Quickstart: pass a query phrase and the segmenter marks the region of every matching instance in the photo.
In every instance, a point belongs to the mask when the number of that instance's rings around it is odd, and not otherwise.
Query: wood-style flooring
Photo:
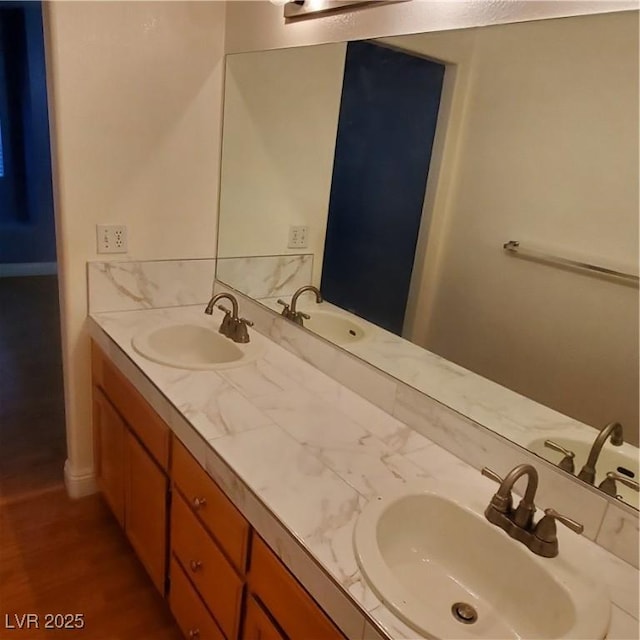
[[[56,277],[0,278],[0,640],[18,637],[32,639],[79,638],[85,640],[177,640],[182,637],[164,601],[156,591],[101,497],[96,495],[78,500],[69,500],[63,487],[63,465],[65,457],[64,411],[60,354],[59,319]],[[44,628],[47,614],[80,614],[83,628],[58,630]],[[52,622],[64,622],[62,618],[51,618]]]
[[[65,425],[57,280],[55,276],[0,278],[0,503],[17,499],[60,484],[63,480],[63,467],[66,454]]]

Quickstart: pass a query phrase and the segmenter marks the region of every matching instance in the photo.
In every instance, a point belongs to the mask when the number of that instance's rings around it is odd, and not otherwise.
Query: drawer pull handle
[[[198,510],[203,507],[205,507],[207,503],[206,498],[201,498],[195,497],[192,502],[194,510]]]
[[[195,572],[199,571],[202,567],[202,562],[198,560],[192,560],[190,563],[190,567],[193,572]]]
[[[188,634],[188,638],[191,639],[196,639],[200,638],[200,630],[197,628],[193,628],[189,630]]]

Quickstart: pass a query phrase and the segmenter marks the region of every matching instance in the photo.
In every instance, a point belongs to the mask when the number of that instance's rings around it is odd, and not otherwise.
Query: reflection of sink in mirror
[[[637,448],[624,444],[619,447],[613,446],[610,442],[606,442],[601,451],[596,464],[596,487],[604,480],[607,472],[613,471],[637,481],[639,480],[639,464]],[[544,446],[545,440],[550,439],[566,449],[574,452],[575,476],[579,473],[587,459],[597,433],[594,429],[592,439],[577,437],[550,436],[546,438],[539,438],[532,441],[527,445],[528,449],[555,464],[559,463],[564,456]],[[638,493],[620,483],[617,483],[617,494],[621,496],[624,501],[636,508],[639,506],[639,500]]]
[[[304,299],[297,306],[297,310],[309,315],[311,319],[304,319],[303,326],[323,338],[341,346],[347,347],[351,344],[358,343],[370,336],[372,329],[378,331],[377,327],[338,307],[326,301],[318,304]],[[281,314],[281,308],[275,299],[265,298],[260,301],[273,310]]]
[[[359,565],[365,577],[382,601],[412,628],[428,637],[481,639],[510,638],[604,638],[609,626],[610,602],[606,593],[586,571],[589,562],[583,540],[559,532],[560,550],[557,558],[540,558],[492,525],[479,513],[462,503],[422,489],[414,487],[371,501],[358,518],[354,535],[354,545]]]
[[[305,311],[311,318],[304,320],[304,327],[312,331],[318,335],[337,344],[348,344],[361,341],[366,335],[363,326],[342,315],[326,311],[308,309]]]
[[[252,342],[245,344],[237,344],[217,332],[217,325],[207,326],[191,323],[177,323],[153,327],[138,334],[132,339],[133,348],[143,356],[155,362],[178,368],[193,369],[216,369],[229,368],[244,365],[258,358],[262,352],[262,346],[254,341],[255,334],[252,334]]]

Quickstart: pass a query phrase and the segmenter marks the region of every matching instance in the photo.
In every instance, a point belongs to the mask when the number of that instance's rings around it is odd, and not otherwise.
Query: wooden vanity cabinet
[[[157,589],[164,595],[166,582],[167,515],[169,482],[168,478],[169,430],[167,426],[131,384],[114,366],[96,345],[92,344],[94,450],[98,485]]]
[[[167,596],[171,610],[186,638],[205,640],[345,640],[343,636],[312,598],[250,526],[246,519],[207,473],[138,392],[93,342],[92,345],[93,417],[97,484],[158,590]]]

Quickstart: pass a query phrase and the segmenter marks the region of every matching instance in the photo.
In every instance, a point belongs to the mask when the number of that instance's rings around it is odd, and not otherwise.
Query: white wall
[[[224,134],[222,156],[222,189],[220,201],[220,257],[279,255],[290,253],[310,253],[314,255],[312,282],[318,286],[320,281],[346,46],[342,43],[297,49],[228,56],[225,85]],[[291,249],[287,248],[289,225],[307,225],[310,231],[308,249]]]
[[[544,0],[540,1],[520,0],[495,1],[483,0],[414,0],[392,4],[370,5],[331,15],[313,17],[288,23],[283,20],[283,8],[262,0],[228,2],[226,26],[226,53],[233,53],[397,35],[446,30],[494,24],[499,24],[564,16],[606,12],[637,8],[637,0]]]
[[[448,210],[437,212],[446,219],[446,232],[439,237],[440,268],[426,277],[423,290],[432,296],[415,323],[414,340],[428,349],[573,417],[599,427],[614,419],[626,424],[628,439],[638,444],[638,290],[613,283],[506,256],[500,247],[511,238],[567,256],[583,256],[590,261],[638,272],[638,16],[636,12],[497,27],[479,31],[475,43],[472,81],[453,190],[456,195]]]
[[[68,454],[66,480],[73,496],[91,490],[93,469],[91,426],[89,340],[83,328],[87,312],[85,261],[95,259],[95,223],[123,223],[128,225],[130,258],[212,257],[215,253],[223,67],[225,7],[223,3],[186,2],[46,2],[45,28],[54,171],[57,246],[59,262]]]

